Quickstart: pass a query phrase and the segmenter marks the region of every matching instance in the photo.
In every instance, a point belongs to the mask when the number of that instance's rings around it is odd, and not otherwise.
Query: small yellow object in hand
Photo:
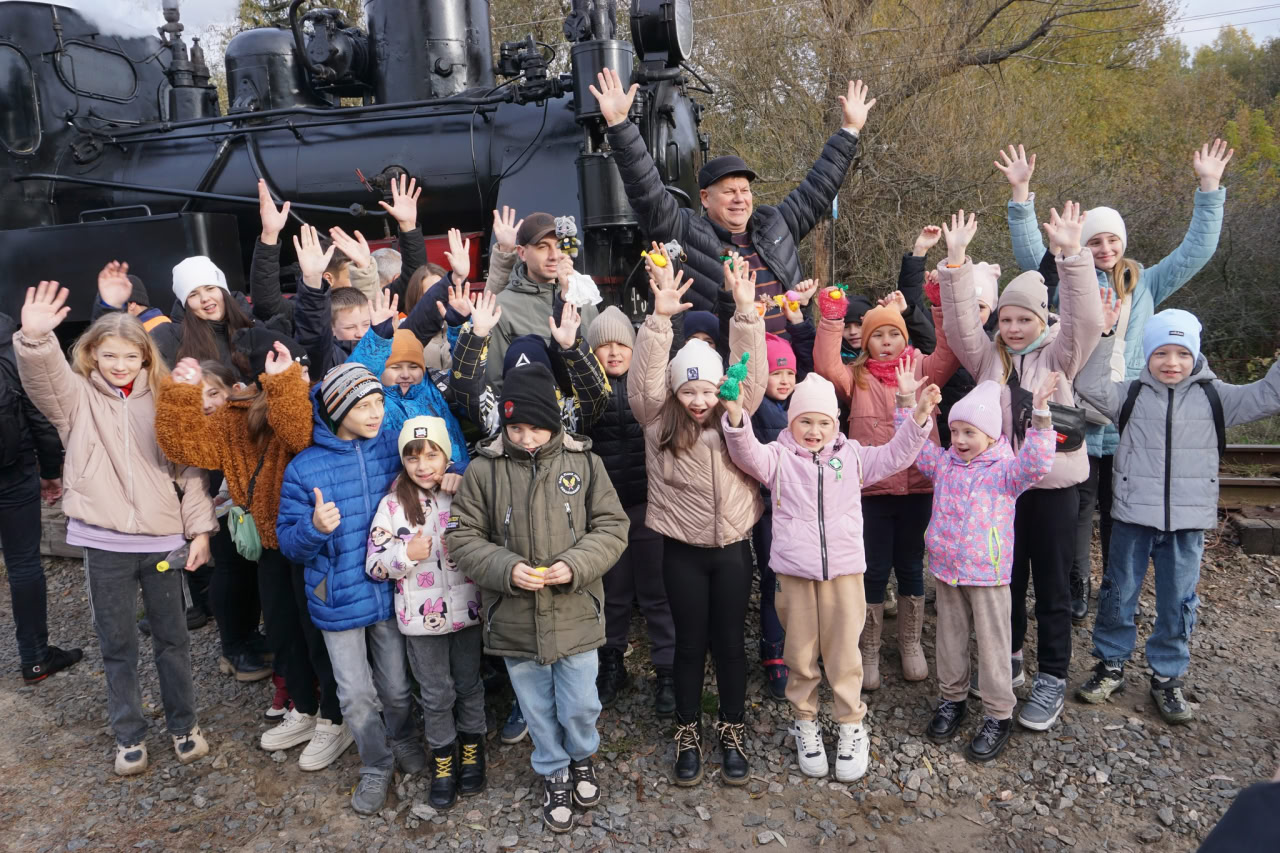
[[[799,303],[794,301],[789,300],[786,296],[780,295],[774,295],[772,298],[779,308],[784,310],[795,311],[799,310]]]
[[[170,569],[170,565],[167,560],[163,560],[158,562],[156,566],[157,571],[164,573]]]
[[[838,289],[834,289],[833,291],[829,293],[828,298],[832,300],[840,300],[845,298],[845,295],[843,291]]]
[[[654,252],[642,251],[641,253],[642,257],[647,258],[658,268],[665,268],[668,264],[667,258],[660,253]]]
[[[532,569],[533,572],[540,574],[546,574],[544,573],[549,570],[547,566],[540,566]]]

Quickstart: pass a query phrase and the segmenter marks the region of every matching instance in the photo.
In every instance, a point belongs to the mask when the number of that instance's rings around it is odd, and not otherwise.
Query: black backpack
[[[1212,412],[1218,443],[1219,459],[1224,458],[1226,450],[1226,433],[1224,412],[1219,394],[1210,381],[1202,381],[1197,383],[1203,390],[1208,400]],[[1135,380],[1131,382],[1116,424],[1118,431],[1122,434],[1131,415],[1142,386],[1140,381]]]

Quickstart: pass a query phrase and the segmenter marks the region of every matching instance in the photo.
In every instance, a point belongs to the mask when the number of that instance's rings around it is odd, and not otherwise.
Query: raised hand
[[[449,263],[457,283],[463,283],[467,281],[471,268],[471,263],[469,251],[470,247],[470,239],[463,240],[460,230],[456,228],[449,228],[448,233],[449,250],[445,252],[445,256]]]
[[[433,537],[425,534],[425,529],[420,529],[415,536],[410,539],[406,545],[406,556],[411,560],[416,562],[431,557],[433,542]]]
[[[202,369],[198,360],[191,357],[187,357],[180,360],[175,366],[171,374],[173,379],[176,383],[194,386],[199,386],[203,379]]]
[[[330,229],[329,234],[334,243],[350,260],[359,269],[366,269],[372,261],[371,252],[366,241],[359,230],[353,231],[354,237],[339,227],[335,226]]]
[[[913,418],[919,426],[925,426],[941,401],[941,392],[936,384],[930,384],[920,394],[913,412]]]
[[[265,181],[259,178],[257,185],[259,204],[260,219],[262,227],[260,235],[261,242],[266,245],[276,245],[279,235],[284,229],[287,224],[290,207],[290,202],[285,201],[281,207],[277,208]]]
[[[1082,230],[1086,215],[1079,204],[1068,200],[1064,204],[1061,216],[1056,209],[1051,209],[1050,221],[1043,226],[1050,244],[1058,247],[1062,257],[1071,257],[1080,253]]]
[[[34,341],[43,339],[61,323],[72,309],[64,304],[69,295],[67,288],[60,287],[57,281],[41,281],[36,287],[27,289],[25,300],[21,313],[21,330],[26,338]]]
[[[321,248],[319,236],[314,226],[303,224],[298,235],[293,237],[293,242],[304,284],[313,289],[321,289],[323,282],[323,275],[331,260],[336,248],[336,243],[331,243],[327,249]]]
[[[497,299],[497,295],[487,291],[483,291],[476,297],[471,314],[472,333],[477,336],[483,338],[487,336],[500,320],[502,311]]]
[[[1228,149],[1226,142],[1221,139],[1215,139],[1211,146],[1207,143],[1193,154],[1193,168],[1200,182],[1201,191],[1209,192],[1217,190],[1222,176],[1226,167],[1234,153],[1234,149]]]
[[[569,279],[576,271],[574,266],[573,259],[567,255],[561,255],[557,263],[556,274],[556,280],[560,287],[562,294],[566,292],[568,287]]]
[[[810,278],[802,281],[792,287],[788,294],[794,293],[795,297],[794,301],[802,307],[808,305],[818,290],[818,280]]]
[[[392,294],[389,288],[374,291],[373,297],[370,301],[370,309],[371,325],[376,326],[396,317],[398,313],[398,294]]]
[[[468,293],[469,289],[465,283],[459,284],[450,283],[448,287],[448,304],[456,313],[465,318],[472,314],[472,303]],[[444,306],[440,305],[442,317],[445,313]]]
[[[842,108],[842,127],[849,128],[859,133],[865,124],[870,109],[876,105],[876,98],[867,99],[868,87],[860,80],[848,82],[847,94],[838,98]]]
[[[335,503],[325,501],[320,488],[314,488],[315,504],[312,518],[313,526],[323,534],[330,534],[340,525],[341,515]]]
[[[905,314],[909,307],[904,295],[899,291],[895,291],[877,301],[880,307],[892,307],[901,314]]]
[[[590,92],[598,101],[602,115],[609,126],[614,126],[626,120],[638,89],[638,84],[633,83],[629,90],[623,90],[619,75],[612,68],[606,67],[597,76],[598,87],[589,85]]]
[[[756,285],[757,277],[755,272],[750,270],[747,261],[735,252],[731,252],[729,259],[724,262],[724,287],[733,294],[736,310],[741,313],[753,313],[756,300]]]
[[[1061,374],[1055,371],[1046,375],[1033,394],[1033,409],[1041,411],[1047,409],[1048,403],[1057,388]]]
[[[1099,287],[1099,293],[1103,309],[1103,327],[1105,333],[1115,328],[1121,312],[1122,302],[1115,290],[1110,287]]]
[[[743,408],[740,394],[730,401],[730,399],[720,398],[720,402],[728,416],[730,426],[737,428],[742,426],[742,416]],[[725,376],[719,382],[717,392],[726,381],[729,381],[729,377]]]
[[[904,396],[914,396],[921,384],[921,380],[917,379],[915,375],[916,365],[916,358],[912,355],[907,355],[900,359],[895,367],[895,371],[898,387],[898,392]]]
[[[275,375],[285,372],[293,363],[293,358],[287,347],[281,341],[276,341],[273,345],[272,351],[268,352],[265,362],[264,373],[268,375]]]
[[[496,208],[493,212],[493,233],[495,240],[496,248],[501,251],[509,253],[515,251],[517,235],[524,219],[516,220],[516,210],[505,205],[500,213]]]
[[[941,228],[948,250],[947,264],[955,266],[963,265],[967,258],[967,247],[977,232],[976,214],[970,213],[966,222],[965,211],[961,209],[950,217],[950,228],[946,220],[943,221]]]
[[[942,236],[942,230],[937,226],[933,225],[929,225],[924,227],[916,237],[913,247],[913,255],[920,257],[924,257],[930,249],[934,247],[940,240]]]
[[[402,173],[398,178],[392,180],[390,186],[392,197],[392,203],[388,204],[384,201],[379,201],[379,205],[395,219],[401,233],[413,230],[416,226],[418,200],[423,190],[416,183],[416,179]]]
[[[999,159],[993,163],[1007,178],[1012,188],[1012,195],[1015,202],[1025,202],[1029,196],[1029,184],[1035,168],[1036,157],[1034,153],[1028,158],[1022,145],[1016,147],[1011,144],[1006,150],[999,151]]]
[[[818,297],[819,303],[819,311],[823,319],[838,320],[844,320],[848,309],[848,300],[847,293],[838,287],[833,286],[823,289]]]
[[[670,260],[664,267],[658,267],[646,256],[645,264],[649,277],[649,286],[654,295],[654,314],[662,316],[672,316],[693,307],[692,303],[682,302],[682,298],[692,285],[693,280],[682,272],[676,273]],[[655,242],[652,251],[666,256],[665,250]],[[681,287],[679,282],[687,278]]]
[[[102,302],[114,308],[124,308],[132,295],[132,284],[128,278],[128,264],[116,261],[112,261],[105,265],[98,275],[98,294]]]
[[[565,300],[562,310],[558,326],[554,316],[548,318],[552,337],[562,350],[570,350],[576,342],[581,320],[578,308],[571,303]]]

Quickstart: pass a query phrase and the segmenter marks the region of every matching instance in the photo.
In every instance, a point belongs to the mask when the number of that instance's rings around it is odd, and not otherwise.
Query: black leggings
[[[275,654],[274,668],[284,677],[291,701],[300,713],[317,714],[337,725],[343,720],[337,693],[337,687],[326,645],[320,632],[313,624],[307,608],[302,568],[288,560],[279,550],[264,547],[258,562],[258,576],[268,646]]]
[[[1034,583],[1036,601],[1038,670],[1063,679],[1067,678],[1072,648],[1069,576],[1075,549],[1076,522],[1079,508],[1079,500],[1076,485],[1055,489],[1031,489],[1023,493],[1016,502],[1011,590],[1012,600],[1012,651],[1022,651],[1027,625],[1026,595],[1029,583]]]
[[[673,670],[677,715],[681,722],[693,722],[700,718],[706,654],[710,646],[715,662],[721,717],[731,722],[741,721],[744,713],[746,674],[744,630],[753,573],[749,542],[744,540],[722,547],[698,547],[664,536],[663,567],[664,580],[675,629],[676,644]]]
[[[899,596],[924,596],[923,567],[926,533],[932,514],[932,493],[864,496],[862,500],[864,547],[866,570],[863,580],[867,605],[883,603],[890,572],[896,573]]]
[[[227,516],[219,520],[219,528],[211,540],[211,552],[215,563],[208,593],[208,600],[219,631],[223,656],[227,657],[248,652],[252,649],[259,622],[260,612],[258,573],[257,564],[244,558],[237,550],[229,533]]]

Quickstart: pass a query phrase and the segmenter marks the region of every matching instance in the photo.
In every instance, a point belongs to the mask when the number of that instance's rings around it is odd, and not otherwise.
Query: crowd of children
[[[1172,724],[1193,718],[1183,692],[1205,529],[1216,524],[1217,464],[1225,427],[1280,413],[1280,367],[1245,387],[1218,381],[1200,353],[1201,323],[1186,311],[1154,309],[1213,254],[1224,192],[1217,184],[1232,153],[1219,143],[1194,155],[1200,184],[1189,242],[1148,270],[1125,256],[1125,223],[1112,208],[1052,210],[1040,242],[1027,187],[1035,161],[1012,147],[999,164],[1015,189],[1009,220],[1022,273],[999,289],[1000,269],[967,256],[978,222],[963,211],[919,233],[893,292],[877,301],[811,280],[762,287],[759,256],[726,242],[714,312],[693,312],[678,249],[655,244],[644,260],[653,306],[637,328],[579,280],[551,214],[496,211],[487,291],[469,296],[467,244],[451,233],[450,270],[425,263],[414,182],[395,182],[387,209],[400,228],[401,252],[372,253],[361,234],[303,228],[292,238],[301,281],[294,299],[281,294],[279,248],[289,211],[260,186],[262,227],[245,300],[208,257],[189,257],[173,269],[174,310],[159,313],[123,263],[103,267],[93,322],[65,355],[54,333],[68,313],[66,289],[51,281],[29,289],[12,345],[24,429],[46,429],[20,471],[48,499],[63,498],[69,544],[83,548],[92,620],[101,646],[117,774],[143,773],[149,760],[138,679],[137,593],[142,590],[169,736],[182,764],[209,752],[198,723],[189,647],[187,573],[214,560],[211,608],[221,633],[222,670],[244,681],[278,676],[263,750],[301,747],[300,769],[323,770],[354,744],[361,762],[351,806],[362,815],[381,810],[396,771],[430,775],[429,804],[441,810],[486,788],[485,666],[503,666],[516,699],[502,740],[531,738],[547,827],[562,833],[602,797],[592,760],[601,742],[596,719],[630,686],[624,660],[634,605],[647,623],[655,716],[674,719],[673,783],[693,787],[707,774],[705,741],[717,743],[723,784],[749,782],[746,619],[758,577],[761,661],[770,695],[790,705],[798,768],[811,777],[830,773],[818,699],[823,671],[834,695],[835,779],[857,781],[871,762],[866,694],[882,685],[880,648],[894,579],[901,678],[925,682],[926,564],[936,590],[936,711],[921,735],[941,744],[957,736],[973,696],[983,705],[965,752],[971,761],[992,761],[1007,747],[1014,718],[1030,731],[1050,730],[1063,714],[1071,663],[1071,625],[1087,607],[1093,501],[1103,493],[1103,577],[1093,635],[1096,664],[1075,695],[1099,703],[1125,687],[1143,577],[1154,560],[1158,616],[1145,652],[1157,711]],[[31,578],[11,571],[24,675],[31,684],[80,660],[33,628]],[[707,653],[716,664],[714,739],[703,735]],[[1028,586],[1035,587],[1036,665],[1024,657]],[[923,257],[945,239],[946,257],[929,271]],[[49,445],[55,430],[66,453],[60,471]],[[1013,690],[1035,673],[1021,708]],[[4,527],[5,557],[18,548]]]

